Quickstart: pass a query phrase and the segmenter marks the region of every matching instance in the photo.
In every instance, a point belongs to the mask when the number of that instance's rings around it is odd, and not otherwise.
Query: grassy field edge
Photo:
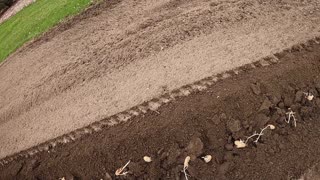
[[[86,8],[91,4],[92,4],[92,0],[57,0],[53,1],[49,0],[38,0],[31,4],[7,20],[0,25],[0,63],[5,60],[8,56],[14,52],[20,47],[27,42],[39,36],[51,28],[56,25],[67,17],[73,16],[79,13]]]

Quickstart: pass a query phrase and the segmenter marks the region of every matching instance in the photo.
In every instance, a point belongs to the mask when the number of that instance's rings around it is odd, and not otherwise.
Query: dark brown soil
[[[277,55],[281,63],[255,69],[244,68],[245,72],[219,82],[212,86],[205,92],[195,93],[187,97],[181,98],[160,108],[159,113],[151,112],[143,116],[138,116],[129,122],[105,129],[76,141],[39,154],[32,158],[23,158],[0,168],[0,179],[56,179],[64,177],[68,179],[108,179],[108,175],[116,179],[185,179],[182,172],[185,156],[191,156],[190,165],[188,169],[189,179],[292,179],[300,177],[305,171],[319,161],[320,149],[320,133],[319,129],[320,125],[319,117],[320,113],[320,46],[315,44],[303,50],[297,48],[295,52],[286,52]],[[266,130],[264,134],[258,143],[250,142],[248,147],[241,149],[234,148],[234,140],[243,139],[269,124],[276,126],[275,130]],[[285,123],[286,113],[290,107],[296,114],[298,127]],[[131,162],[126,170],[130,172],[125,176],[114,177],[114,171],[127,163],[130,159]],[[208,154],[213,155],[213,160],[207,164],[200,158]],[[310,92],[316,97],[311,101],[307,100],[302,92]],[[145,163],[142,158],[147,155],[152,157],[152,163]]]
[[[262,58],[266,56],[310,39],[320,36],[320,7],[319,0],[298,1],[284,0],[170,0],[103,0],[102,2],[89,7],[86,11],[60,24],[38,39],[13,54],[0,64],[0,158],[16,153],[93,123],[105,117],[111,116],[170,91],[203,78],[235,68]]]

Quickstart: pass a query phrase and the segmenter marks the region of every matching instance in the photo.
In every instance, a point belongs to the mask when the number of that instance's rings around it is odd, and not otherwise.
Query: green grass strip
[[[55,25],[67,16],[76,14],[88,6],[91,2],[91,0],[38,0],[22,10],[15,15],[11,17],[6,21],[0,25],[0,62],[2,61],[17,49],[25,43],[43,33]]]

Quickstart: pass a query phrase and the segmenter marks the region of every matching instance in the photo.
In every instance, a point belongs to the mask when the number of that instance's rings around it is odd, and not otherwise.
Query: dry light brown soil
[[[134,0],[105,0],[99,4],[94,5],[81,14],[61,24],[40,38],[20,49],[8,58],[0,66],[0,158],[16,153],[123,111],[194,81],[244,65],[320,35],[320,0]],[[160,121],[158,127],[164,127],[167,121]],[[185,114],[190,118],[193,116]]]
[[[302,47],[297,46],[290,50],[276,54],[280,62],[267,66],[255,68],[249,65],[241,68],[241,73],[217,82],[204,91],[192,94],[187,97],[178,98],[174,101],[162,106],[157,112],[151,112],[136,117],[129,122],[113,126],[75,141],[38,154],[30,158],[21,158],[0,168],[0,179],[41,179],[45,180],[62,178],[71,179],[153,179],[185,179],[182,172],[185,156],[192,156],[187,171],[190,179],[224,179],[237,180],[296,179],[305,174],[305,179],[318,179],[317,163],[320,162],[320,130],[320,45],[313,41]],[[267,125],[271,124],[275,126],[274,130],[267,129],[257,144],[249,140],[248,147],[241,149],[234,148],[234,140],[243,139]],[[115,177],[113,173],[131,159],[131,164],[124,170],[130,172],[125,176]],[[285,122],[290,107],[298,121],[295,128],[292,120],[289,124]],[[213,160],[206,164],[201,157],[209,154],[213,156]],[[153,159],[151,163],[144,162],[142,157],[147,155]],[[304,93],[311,93],[315,97],[309,102]],[[312,173],[306,173],[311,167]]]

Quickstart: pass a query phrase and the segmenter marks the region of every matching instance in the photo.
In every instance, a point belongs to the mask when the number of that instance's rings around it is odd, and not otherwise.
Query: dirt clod
[[[293,101],[300,103],[304,97],[304,93],[301,91],[297,91],[295,96],[295,100]]]
[[[272,102],[267,98],[266,97],[259,109],[259,111],[267,114],[269,113],[269,108],[273,107],[272,106]]]
[[[285,95],[284,96],[284,106],[289,107],[294,103],[294,99],[293,96],[287,94]]]
[[[240,120],[236,120],[236,119],[231,118],[229,119],[228,119],[226,123],[227,129],[229,132],[234,133],[235,133],[241,130],[241,122]]]
[[[201,155],[203,152],[204,145],[200,138],[196,137],[194,138],[190,141],[188,146],[187,146],[185,150],[186,150],[187,154],[188,155],[192,158],[190,159],[193,160],[197,157]]]
[[[225,147],[226,150],[231,151],[233,150],[233,144],[226,144]]]
[[[109,173],[105,173],[105,175],[103,179],[104,180],[112,180],[112,178],[110,174]]]
[[[261,94],[260,84],[258,83],[254,84],[250,84],[252,85],[250,86],[252,91],[255,95],[257,95]]]
[[[259,129],[265,127],[265,126],[268,122],[270,119],[267,115],[260,113],[255,117],[256,124],[256,128]]]
[[[279,94],[277,95],[272,95],[270,98],[271,103],[275,105],[277,105],[281,100],[281,95]]]
[[[284,109],[285,107],[285,106],[284,102],[280,102],[278,105],[278,106],[280,109]]]

